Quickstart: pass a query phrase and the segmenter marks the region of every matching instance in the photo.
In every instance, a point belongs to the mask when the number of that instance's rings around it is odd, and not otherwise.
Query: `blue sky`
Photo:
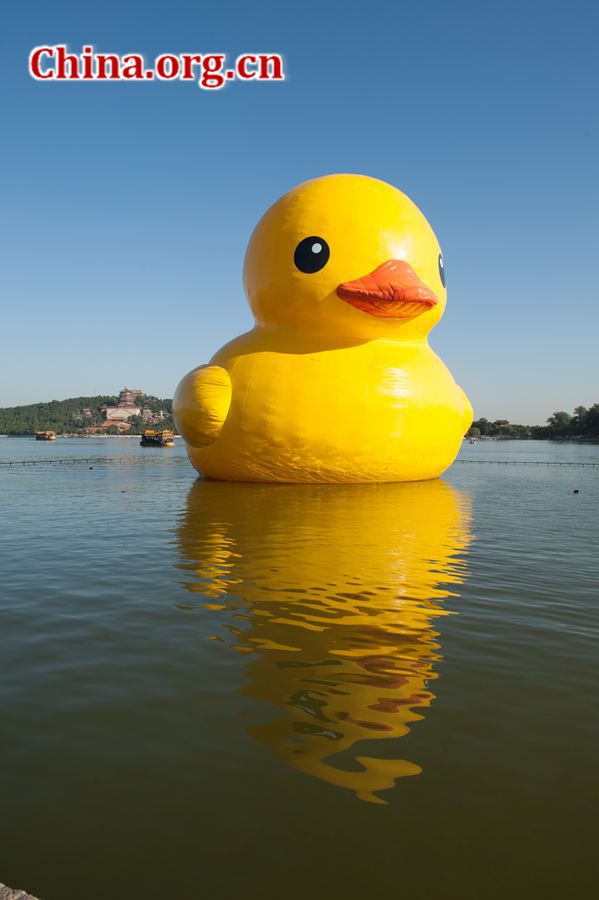
[[[449,2],[291,3],[111,2],[87,4],[58,2],[13,4],[4,10],[0,90],[2,98],[1,182],[2,220],[0,406],[116,391],[125,384],[170,397],[180,377],[252,323],[241,285],[242,258],[251,229],[268,206],[295,183],[334,171],[360,172],[381,178],[408,192],[436,229],[445,255],[449,308],[430,340],[474,402],[476,416],[540,423],[554,410],[599,401],[597,261],[598,253],[597,101],[599,12],[593,2]],[[66,43],[76,52],[87,42],[101,52],[142,52],[149,59],[160,53],[269,51],[285,54],[286,83],[231,83],[220,91],[202,91],[193,83],[41,83],[27,76],[27,56],[33,45]]]

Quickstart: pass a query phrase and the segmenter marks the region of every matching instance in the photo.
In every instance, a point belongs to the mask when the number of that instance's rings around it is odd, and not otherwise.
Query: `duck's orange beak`
[[[389,260],[361,278],[340,284],[337,288],[337,295],[351,305],[373,316],[393,318],[412,318],[433,308],[438,302],[438,298],[420,279],[409,264],[402,260]]]

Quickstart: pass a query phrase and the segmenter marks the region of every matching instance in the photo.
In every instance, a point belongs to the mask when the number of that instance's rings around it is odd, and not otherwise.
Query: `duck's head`
[[[290,329],[299,334],[356,340],[424,338],[442,316],[446,301],[443,261],[438,241],[426,218],[406,195],[384,182],[361,175],[342,174],[322,177],[297,186],[275,203],[262,218],[251,236],[244,263],[244,281],[250,305],[258,323],[265,327]]]

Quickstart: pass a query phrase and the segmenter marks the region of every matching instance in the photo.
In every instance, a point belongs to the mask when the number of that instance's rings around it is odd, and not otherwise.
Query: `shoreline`
[[[137,434],[90,434],[68,433],[60,433],[56,432],[56,438],[77,439],[92,439],[96,438],[107,439],[133,439],[142,437],[142,433]],[[35,439],[35,433],[23,433],[19,434],[0,434],[0,438],[31,439]],[[175,433],[173,437],[181,439],[180,435]]]
[[[511,441],[521,442],[526,441],[558,443],[589,444],[599,444],[599,437],[538,437],[528,436],[524,437],[514,436],[497,436],[481,435],[473,438],[465,435],[461,441],[489,442],[494,441],[504,442]],[[106,439],[140,439],[143,434],[103,434],[57,433],[55,437],[67,439],[93,439],[97,438]],[[0,439],[35,439],[35,433],[22,433],[14,434],[0,434]],[[173,437],[182,441],[182,436],[176,432]]]
[[[6,885],[0,883],[0,900],[38,900],[34,896],[29,894],[23,890],[19,889],[12,889]]]

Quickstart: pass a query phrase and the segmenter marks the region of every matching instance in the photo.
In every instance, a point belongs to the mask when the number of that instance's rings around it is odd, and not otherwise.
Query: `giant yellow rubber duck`
[[[197,630],[247,657],[245,672],[238,674],[240,693],[250,700],[243,710],[258,721],[248,720],[249,735],[272,750],[278,760],[307,775],[356,794],[361,800],[384,803],[380,793],[392,788],[396,780],[421,773],[418,757],[406,760],[403,738],[427,713],[435,698],[436,661],[442,657],[439,631],[443,616],[458,610],[461,585],[468,575],[468,549],[471,538],[471,501],[469,495],[439,480],[408,484],[319,485],[223,484],[198,479],[191,488],[177,528],[178,562],[187,596],[179,605],[197,617]],[[226,695],[218,694],[227,709]]]
[[[257,325],[219,350],[208,365],[197,367],[181,381],[174,399],[174,417],[195,468],[209,478],[234,481],[311,482],[382,482],[423,480],[437,477],[452,463],[473,417],[470,402],[428,343],[428,334],[444,313],[446,297],[443,261],[438,241],[427,220],[408,197],[390,185],[362,175],[329,175],[299,185],[275,203],[258,223],[249,242],[244,267],[244,284]]]

